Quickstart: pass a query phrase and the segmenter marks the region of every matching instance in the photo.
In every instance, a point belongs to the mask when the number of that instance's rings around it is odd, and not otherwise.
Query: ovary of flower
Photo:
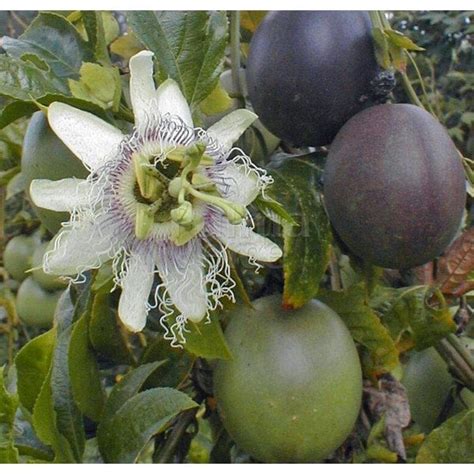
[[[154,84],[152,52],[142,51],[130,59],[130,95],[135,118],[134,132],[127,135],[93,115],[58,102],[51,104],[48,110],[48,120],[53,130],[91,172],[86,180],[70,178],[57,181],[33,180],[29,193],[37,206],[58,211],[70,211],[71,217],[54,239],[54,248],[45,254],[44,267],[45,272],[75,277],[112,259],[115,281],[122,290],[119,303],[119,316],[128,329],[135,332],[143,329],[150,308],[157,305],[163,314],[161,321],[172,344],[179,344],[185,341],[183,332],[187,321],[199,322],[220,305],[224,296],[233,299],[232,287],[236,286],[230,275],[226,249],[248,256],[251,261],[271,262],[280,258],[282,253],[279,247],[268,239],[254,232],[249,224],[247,207],[272,180],[265,171],[255,166],[242,151],[232,148],[233,144],[257,116],[245,109],[234,111],[206,131],[193,126],[190,110],[177,84],[169,79],[156,88]],[[156,273],[161,279],[149,300]]]

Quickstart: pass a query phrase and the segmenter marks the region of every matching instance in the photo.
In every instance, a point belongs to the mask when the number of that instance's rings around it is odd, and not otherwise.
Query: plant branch
[[[240,68],[241,64],[240,49],[240,11],[231,11],[230,32],[230,45],[232,82],[233,88],[233,92],[238,100],[242,101],[242,92],[240,80]]]
[[[181,438],[190,424],[192,423],[199,408],[194,408],[183,413],[179,416],[171,431],[171,432],[164,445],[154,460],[155,463],[170,463]]]

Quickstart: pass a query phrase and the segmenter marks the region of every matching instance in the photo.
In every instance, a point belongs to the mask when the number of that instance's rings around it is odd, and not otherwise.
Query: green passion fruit
[[[253,302],[253,308],[240,308],[230,315],[231,319],[225,333],[233,357],[232,361],[218,361],[214,373],[214,391],[220,416],[225,427],[236,443],[253,457],[264,462],[316,462],[324,459],[340,446],[351,432],[359,412],[362,392],[361,366],[356,348],[349,332],[339,316],[323,303],[313,300],[302,308],[291,312],[283,310],[281,306],[281,296],[275,295],[261,298]]]
[[[28,325],[44,328],[51,327],[53,322],[55,309],[62,291],[49,292],[43,289],[32,277],[28,277],[20,286],[18,290],[16,302],[18,314],[22,322]]]
[[[344,123],[364,107],[371,90],[371,82],[379,73],[374,53],[371,32],[371,22],[367,12],[357,11],[276,11],[268,13],[257,29],[250,43],[247,67],[247,81],[248,93],[255,111],[264,125],[275,135],[295,145],[323,146],[330,143]]]
[[[434,428],[450,394],[455,389],[455,381],[449,372],[446,363],[433,347],[412,354],[405,368],[401,382],[406,387],[412,418],[424,432],[428,433]],[[474,408],[474,394],[467,388],[463,388],[447,416],[452,415],[466,408]],[[466,338],[460,338],[465,347],[474,355],[474,339]]]
[[[7,244],[4,251],[4,267],[11,277],[21,283],[29,275],[25,272],[30,269],[32,265],[32,257],[35,247],[35,241],[31,236],[19,235],[12,238]]]
[[[418,107],[406,104],[383,104],[366,109],[349,120],[340,131],[331,146],[324,175],[324,195],[329,218],[341,240],[353,253],[363,259],[381,267],[405,269],[426,263],[442,253],[452,240],[460,226],[465,204],[465,179],[460,155],[446,131],[432,115]]]
[[[70,177],[85,178],[89,174],[79,159],[74,156],[49,127],[46,116],[41,112],[36,112],[31,119],[25,135],[21,160],[22,172],[26,180],[27,190],[33,179],[43,179],[58,180]],[[48,230],[54,234],[60,229],[61,223],[69,220],[69,213],[60,213],[39,208],[33,205],[38,217]]]

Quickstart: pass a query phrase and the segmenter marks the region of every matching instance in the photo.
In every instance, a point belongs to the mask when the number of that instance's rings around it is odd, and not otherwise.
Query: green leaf
[[[129,59],[140,51],[145,49],[133,32],[129,31],[127,34],[119,37],[110,45],[111,52],[125,59]]]
[[[56,333],[56,329],[51,330],[29,341],[18,353],[15,359],[15,364],[17,372],[17,390],[21,404],[28,410],[32,412],[36,400],[41,390],[41,388],[48,374],[54,348]]]
[[[82,413],[95,421],[99,421],[103,409],[105,398],[105,394],[101,383],[99,371],[95,357],[89,341],[88,326],[89,316],[86,312],[73,326],[69,348],[69,364],[71,385],[74,398]]]
[[[396,46],[407,50],[414,51],[424,51],[425,49],[416,45],[413,41],[402,33],[398,31],[390,29],[385,29],[385,33],[387,36],[389,41]]]
[[[376,288],[370,304],[377,312],[383,316],[383,321],[402,352],[414,346],[419,351],[435,344],[441,339],[456,330],[456,326],[444,299],[440,293],[433,294],[433,290],[427,286],[417,286],[397,289],[380,287]]]
[[[76,309],[71,300],[70,290],[66,290],[59,299],[55,314],[55,319],[57,326],[57,337],[49,372],[34,406],[33,415],[33,424],[36,432],[41,441],[51,446],[58,462],[80,462],[84,451],[85,437],[80,411],[74,401],[69,373],[69,360],[68,355],[74,317]],[[77,304],[81,303],[80,297]]]
[[[165,430],[172,419],[181,412],[197,406],[195,402],[185,394],[172,388],[154,388],[137,394],[122,405],[112,418],[108,419],[99,432],[98,439],[100,452],[106,462],[121,463],[131,463],[135,462],[140,453],[151,437]]]
[[[224,336],[219,320],[218,315],[214,313],[210,317],[210,322],[204,321],[198,324],[189,324],[189,332],[186,332],[186,342],[183,347],[189,352],[199,357],[210,359],[221,359],[228,360],[233,358]]]
[[[253,11],[242,11],[240,14],[240,18],[241,26],[247,30],[251,32],[255,32],[257,28],[267,14],[267,11],[257,11],[251,10]]]
[[[107,359],[115,362],[128,364],[132,362],[132,357],[126,343],[125,336],[118,323],[116,315],[111,307],[111,294],[102,292],[96,295],[93,301],[89,325],[89,336],[93,349]]]
[[[80,70],[80,80],[78,81],[71,79],[68,81],[70,89],[74,97],[96,104],[105,110],[108,109],[118,110],[121,94],[121,86],[120,75],[118,69],[113,67],[105,67],[98,64],[90,63],[83,63]]]
[[[430,433],[420,448],[416,458],[416,463],[474,463],[474,409],[470,410],[466,410],[449,419],[436,429]]]
[[[39,69],[30,63],[26,62],[0,54],[0,96],[26,101],[30,101],[49,94],[59,93],[67,93],[65,86],[61,85],[55,77],[48,73]]]
[[[298,226],[298,223],[296,221],[286,209],[278,202],[267,195],[263,196],[259,194],[253,203],[267,218],[280,225]]]
[[[19,403],[18,402],[18,396],[7,391],[4,381],[3,367],[0,367],[0,464],[11,463],[18,463],[18,451],[14,444],[14,428],[15,414]]]
[[[108,43],[106,37],[104,25],[105,13],[109,13],[111,17],[111,12],[89,11],[83,11],[81,13],[84,26],[87,36],[89,45],[94,53],[95,59],[100,63],[107,66],[111,66],[111,63],[107,48]],[[118,26],[114,18],[117,34],[118,36]],[[107,24],[113,28],[112,23]]]
[[[270,172],[274,179],[274,184],[268,189],[268,195],[282,205],[299,226],[295,226],[283,221],[284,253],[284,304],[289,307],[297,308],[302,306],[317,294],[320,282],[329,263],[332,236],[329,221],[325,212],[320,191],[320,181],[323,171],[323,158],[316,154],[300,155],[301,156],[281,155],[273,158],[270,168]]]
[[[222,86],[219,80],[215,87],[212,91],[199,105],[200,109],[205,115],[209,116],[222,113],[226,111],[230,108],[233,103],[233,100]]]
[[[321,290],[318,298],[334,310],[344,321],[351,333],[355,341],[359,343],[364,349],[362,353],[362,361],[364,372],[368,377],[374,377],[394,369],[399,363],[397,350],[389,332],[375,312],[368,305],[365,284],[357,284],[344,291],[337,291]]]
[[[223,68],[223,64],[227,42],[228,24],[225,12],[185,11],[167,11],[155,13],[147,11],[130,11],[127,15],[128,23],[138,39],[150,50],[154,52],[160,67],[160,81],[164,81],[168,76],[177,81],[186,98],[191,106],[197,105],[209,95],[215,87]]]
[[[378,63],[383,69],[387,69],[391,66],[391,62],[389,52],[388,41],[387,36],[382,28],[372,28],[372,34],[374,41],[374,47],[376,58]]]
[[[105,408],[103,417],[104,421],[113,416],[128,400],[139,392],[145,382],[156,369],[163,365],[166,361],[163,360],[142,365],[126,374],[120,382],[114,386],[107,401]]]
[[[50,67],[52,73],[60,78],[77,77],[83,61],[92,60],[92,55],[91,51],[74,26],[63,16],[53,13],[43,13],[38,15],[18,39],[4,37],[2,45],[9,55],[20,59],[25,54],[34,54]]]

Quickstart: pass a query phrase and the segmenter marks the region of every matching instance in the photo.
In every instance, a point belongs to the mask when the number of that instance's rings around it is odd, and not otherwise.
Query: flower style
[[[44,270],[49,273],[74,276],[98,267],[112,259],[115,282],[122,290],[118,308],[119,316],[129,330],[137,332],[143,329],[149,309],[158,305],[163,315],[161,322],[167,331],[166,336],[174,344],[183,343],[186,321],[199,322],[220,305],[223,295],[233,299],[233,285],[226,250],[231,250],[249,257],[250,261],[272,262],[281,257],[281,249],[268,239],[253,232],[251,216],[246,208],[272,180],[265,171],[255,166],[241,150],[231,148],[233,144],[257,116],[245,109],[232,112],[206,131],[194,127],[189,107],[177,84],[169,78],[156,89],[153,80],[153,53],[143,50],[130,59],[130,92],[135,121],[133,133],[127,135],[94,115],[58,102],[49,105],[48,120],[53,130],[91,172],[87,179],[68,178],[57,181],[33,180],[29,193],[37,206],[56,211],[70,211],[71,217],[54,239],[54,246],[44,257]],[[161,278],[150,304],[149,299],[156,272]],[[166,325],[166,321],[177,308],[179,315]]]

